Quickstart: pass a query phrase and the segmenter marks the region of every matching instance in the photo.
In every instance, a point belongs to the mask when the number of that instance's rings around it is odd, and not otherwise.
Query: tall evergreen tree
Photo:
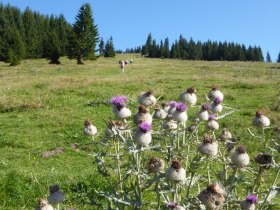
[[[277,59],[277,63],[280,63],[280,53],[279,51]]]
[[[105,48],[105,44],[103,39],[102,36],[99,44],[99,53],[100,55],[104,54],[105,50],[104,46]]]
[[[70,44],[69,42],[71,52],[69,52],[69,57],[72,58],[76,58],[77,60],[77,64],[82,64],[82,60],[85,60],[91,58],[91,59],[95,59],[95,51],[96,45],[99,40],[98,30],[97,25],[94,24],[94,20],[90,4],[86,4],[82,5],[77,16],[76,17],[76,21],[73,26],[73,30],[71,35]]]
[[[115,57],[116,53],[115,52],[113,41],[112,35],[110,38],[106,43],[104,55],[104,57]]]
[[[9,46],[8,51],[7,62],[9,62],[11,66],[14,66],[20,64],[21,59],[24,57],[25,47],[24,48],[24,43],[20,35],[19,31],[15,28],[11,28],[9,40],[8,39]]]
[[[169,45],[169,41],[168,37],[166,37],[164,43],[164,55],[162,55],[166,58],[170,58],[170,52]]]
[[[48,34],[49,40],[48,38],[47,44],[46,57],[50,60],[50,64],[60,64],[59,59],[62,53],[61,43],[58,35],[56,31],[55,30],[51,30]]]
[[[266,57],[266,61],[267,63],[271,63],[271,57],[268,51],[267,52]]]

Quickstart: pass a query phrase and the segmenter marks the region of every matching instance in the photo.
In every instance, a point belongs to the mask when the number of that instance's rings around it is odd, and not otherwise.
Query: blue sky
[[[262,47],[264,58],[268,50],[273,61],[275,61],[280,50],[280,27],[279,23],[280,19],[280,0],[231,0],[233,1],[220,0],[140,0],[136,1],[132,0],[90,0],[86,1],[74,0],[1,0],[5,4],[9,3],[13,6],[17,6],[23,11],[26,7],[44,14],[64,15],[68,22],[73,23],[80,7],[84,3],[90,3],[94,14],[95,22],[98,26],[100,35],[106,41],[111,36],[113,37],[115,48],[124,50],[128,48],[139,46],[145,43],[147,38],[148,33],[152,32],[152,37],[159,41],[168,37],[171,43],[181,34],[188,39],[191,37],[196,41],[207,41],[208,39],[214,41],[231,41],[242,44],[256,46]]]

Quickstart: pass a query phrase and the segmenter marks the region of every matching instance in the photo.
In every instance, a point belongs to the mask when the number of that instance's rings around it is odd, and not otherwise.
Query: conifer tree
[[[267,50],[266,58],[266,62],[269,63],[271,62],[271,57],[268,51]]]
[[[11,66],[14,66],[20,64],[21,59],[24,57],[25,47],[24,48],[24,43],[21,37],[19,32],[16,28],[12,28],[10,32],[9,46],[8,51],[7,62],[9,62]]]
[[[101,38],[99,45],[99,53],[100,55],[104,54],[105,50],[104,46],[105,44],[103,38]]]
[[[115,57],[116,53],[115,52],[113,41],[112,35],[110,38],[106,43],[104,55],[104,57]]]
[[[277,59],[277,63],[280,63],[280,53],[279,51]]]
[[[72,58],[76,58],[77,60],[77,64],[83,64],[82,61],[91,58],[91,59],[95,59],[95,51],[96,45],[99,40],[98,30],[97,25],[95,25],[90,4],[86,4],[82,5],[77,16],[76,17],[76,21],[73,26],[73,29],[70,40],[69,39],[70,43],[69,42],[71,52],[69,52],[69,57]]]

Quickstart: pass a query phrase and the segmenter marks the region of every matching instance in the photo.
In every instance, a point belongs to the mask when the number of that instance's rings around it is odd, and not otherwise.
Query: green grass
[[[198,93],[198,104],[205,103],[204,93],[208,93],[212,85],[218,85],[225,95],[224,103],[228,106],[238,109],[236,113],[228,118],[221,121],[221,125],[229,128],[235,136],[239,137],[241,142],[247,146],[251,159],[263,149],[260,144],[256,144],[255,139],[247,133],[246,128],[251,127],[251,122],[256,110],[260,109],[270,118],[273,126],[280,126],[280,112],[273,110],[279,93],[280,69],[278,64],[251,62],[219,62],[149,59],[134,55],[119,55],[115,58],[105,59],[101,58],[96,61],[88,61],[83,65],[76,65],[76,61],[63,58],[61,60],[62,65],[49,65],[47,60],[24,60],[20,66],[10,67],[5,63],[0,63],[0,209],[32,209],[37,203],[37,198],[48,195],[48,185],[58,183],[67,195],[65,205],[85,209],[90,208],[90,203],[99,199],[94,190],[99,189],[104,189],[108,183],[97,172],[93,157],[89,155],[94,149],[94,145],[90,147],[83,147],[78,152],[72,149],[71,144],[83,145],[91,142],[90,138],[85,137],[82,132],[84,119],[92,119],[99,132],[99,138],[102,138],[105,127],[104,121],[113,116],[110,105],[108,102],[113,95],[126,95],[130,101],[135,100],[141,91],[154,90],[157,96],[162,96],[160,102],[179,99],[179,94],[191,86],[196,86]],[[61,146],[65,149],[64,153],[50,158],[42,158],[42,152]],[[128,59],[132,57],[135,62],[126,67],[125,74],[121,74],[118,64],[118,59]],[[131,108],[134,114],[137,108],[135,103],[131,103]],[[197,109],[188,112],[192,117]],[[90,198],[93,194],[95,198]]]

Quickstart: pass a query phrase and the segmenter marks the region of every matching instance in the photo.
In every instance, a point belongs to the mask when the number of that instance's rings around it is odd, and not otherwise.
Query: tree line
[[[59,64],[59,58],[62,56],[67,56],[71,59],[76,59],[78,64],[82,64],[84,60],[90,59],[93,60],[99,57],[96,55],[99,39],[98,28],[94,21],[92,10],[90,4],[83,4],[80,8],[76,17],[73,25],[69,24],[65,19],[63,15],[55,16],[54,15],[48,16],[42,15],[27,8],[22,12],[16,7],[0,3],[0,61],[8,62],[12,65],[18,65],[23,58],[45,58],[49,59],[51,64]],[[114,56],[115,54],[112,36],[107,42],[101,54],[105,56]]]
[[[15,65],[19,64],[22,59],[27,58],[45,58],[49,59],[51,64],[59,64],[59,58],[62,56],[68,56],[68,58],[77,60],[77,64],[82,64],[85,59],[95,60],[100,56],[109,57],[113,57],[118,53],[122,53],[122,50],[115,50],[112,35],[106,42],[99,36],[98,27],[95,23],[92,11],[90,4],[83,4],[80,8],[74,22],[72,25],[67,22],[62,14],[58,16],[51,15],[49,16],[42,15],[27,8],[22,12],[16,7],[0,4],[0,60]],[[247,47],[243,44],[239,44],[231,42],[223,42],[211,41],[203,42],[199,41],[195,42],[192,38],[188,40],[181,35],[175,42],[170,45],[168,37],[158,43],[149,33],[145,45],[132,48],[126,48],[125,53],[140,53],[145,56],[153,58],[165,58],[189,60],[202,60],[249,61],[264,61],[263,53],[261,48],[256,46],[251,46]],[[266,61],[271,62],[269,52],[267,52]],[[280,51],[277,60],[280,63]]]
[[[206,60],[211,61],[215,60],[236,61],[264,61],[262,50],[260,47],[252,46],[247,47],[243,44],[239,44],[231,42],[223,42],[211,41],[203,42],[199,41],[195,42],[191,37],[189,41],[181,35],[178,40],[177,40],[169,46],[169,40],[167,37],[163,42],[162,40],[158,43],[154,38],[153,40],[151,33],[147,37],[146,43],[142,47],[141,51],[142,55],[153,58],[168,58],[188,60]]]

